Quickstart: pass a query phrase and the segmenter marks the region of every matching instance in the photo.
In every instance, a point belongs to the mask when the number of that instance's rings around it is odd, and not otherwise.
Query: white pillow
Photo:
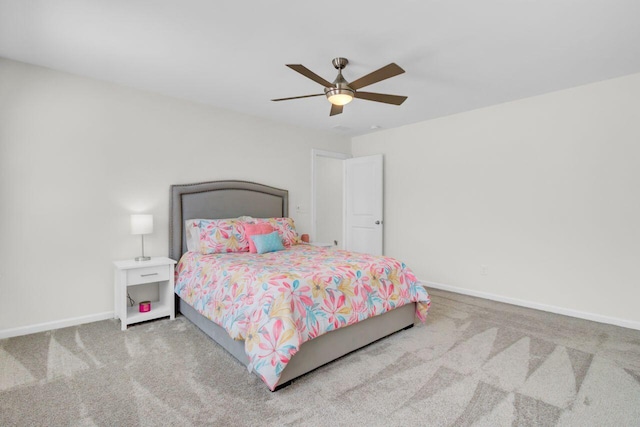
[[[250,216],[248,216],[244,215],[246,216],[241,216],[237,218],[239,221],[251,224],[255,224],[256,223],[256,219]]]
[[[190,252],[199,252],[200,240],[199,219],[185,220],[185,230],[187,249]]]

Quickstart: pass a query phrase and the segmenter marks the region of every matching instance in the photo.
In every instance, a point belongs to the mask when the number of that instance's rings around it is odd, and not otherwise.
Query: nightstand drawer
[[[153,267],[140,268],[129,270],[127,272],[127,284],[131,285],[156,282],[169,280],[170,270],[167,266],[151,266]]]

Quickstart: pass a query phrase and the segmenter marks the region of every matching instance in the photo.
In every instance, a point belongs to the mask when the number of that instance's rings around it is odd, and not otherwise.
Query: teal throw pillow
[[[256,235],[250,236],[254,243],[256,247],[257,253],[261,254],[269,252],[273,252],[277,251],[284,250],[284,245],[283,247],[282,241],[277,231],[267,234]]]

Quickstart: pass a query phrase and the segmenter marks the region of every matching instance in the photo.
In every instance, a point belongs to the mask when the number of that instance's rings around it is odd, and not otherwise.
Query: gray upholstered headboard
[[[192,184],[176,185],[171,186],[170,228],[169,233],[169,246],[170,258],[177,260],[187,251],[184,233],[184,222],[189,219],[209,219],[234,218],[245,215],[259,218],[288,216],[288,191],[251,182],[230,180],[228,181],[216,181]]]

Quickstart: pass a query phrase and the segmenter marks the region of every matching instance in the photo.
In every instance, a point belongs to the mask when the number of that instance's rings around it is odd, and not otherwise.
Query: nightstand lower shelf
[[[173,314],[173,307],[170,307],[169,304],[163,303],[159,301],[151,301],[151,310],[147,312],[139,312],[139,306],[135,305],[131,307],[127,307],[126,325],[137,323],[164,317],[171,317]]]

